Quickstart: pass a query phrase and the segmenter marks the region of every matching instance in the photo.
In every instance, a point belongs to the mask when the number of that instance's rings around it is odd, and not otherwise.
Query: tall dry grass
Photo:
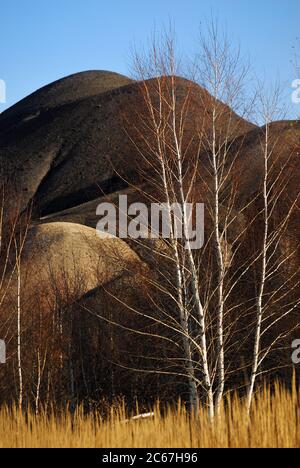
[[[190,416],[180,404],[175,408],[170,408],[162,415],[156,407],[154,419],[124,422],[125,416],[124,409],[114,410],[108,420],[103,421],[98,414],[86,415],[79,408],[72,418],[68,412],[60,416],[41,414],[37,417],[32,413],[24,414],[15,409],[1,408],[0,413],[0,448],[9,447],[14,448],[37,447],[104,448],[204,448],[216,447],[225,448],[272,447],[293,448],[300,447],[300,390],[288,391],[278,384],[273,392],[266,388],[256,395],[250,419],[248,416],[245,402],[236,396],[228,397],[224,402],[219,415],[211,423],[206,409],[201,407],[199,417]]]

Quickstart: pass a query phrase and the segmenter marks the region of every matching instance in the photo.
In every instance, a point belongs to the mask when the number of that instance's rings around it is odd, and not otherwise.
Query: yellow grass
[[[180,405],[176,408],[170,409],[162,416],[156,408],[156,416],[152,419],[124,422],[125,415],[123,409],[112,414],[108,421],[102,421],[99,415],[85,415],[79,409],[72,420],[67,412],[59,418],[53,415],[47,417],[44,413],[37,416],[30,414],[26,417],[17,410],[10,410],[4,407],[0,411],[0,448],[50,447],[133,448],[191,448],[214,447],[284,447],[291,448],[300,447],[300,391],[288,391],[277,385],[273,395],[267,388],[256,396],[250,420],[248,417],[245,402],[236,397],[227,398],[218,417],[211,423],[205,409],[201,408],[199,418],[190,417]]]

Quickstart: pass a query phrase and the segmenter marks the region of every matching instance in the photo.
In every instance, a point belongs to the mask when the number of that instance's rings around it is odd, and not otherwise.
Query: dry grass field
[[[41,414],[37,416],[31,413],[26,415],[15,409],[1,408],[0,413],[0,448],[117,448],[246,448],[250,447],[277,448],[300,448],[300,391],[295,389],[289,391],[277,385],[274,391],[266,389],[257,394],[253,406],[251,416],[248,417],[245,402],[236,396],[227,397],[219,414],[212,423],[205,408],[201,408],[199,417],[190,416],[180,404],[174,409],[169,408],[162,416],[156,408],[154,418],[127,422],[124,409],[113,410],[109,420],[102,420],[98,414],[85,415],[79,409],[73,417],[67,412],[61,416]]]

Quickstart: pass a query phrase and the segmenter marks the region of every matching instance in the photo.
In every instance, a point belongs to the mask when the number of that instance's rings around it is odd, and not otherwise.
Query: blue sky
[[[130,67],[130,49],[133,43],[140,44],[145,42],[153,30],[154,24],[158,28],[172,21],[176,29],[178,42],[181,50],[190,55],[196,48],[199,24],[209,18],[212,12],[226,28],[230,37],[235,42],[239,42],[244,55],[250,57],[255,74],[268,83],[278,79],[284,83],[287,95],[286,102],[290,104],[290,84],[297,76],[290,62],[299,31],[300,5],[299,0],[157,0],[112,0],[108,1],[96,0],[1,0],[0,49],[0,78],[6,82],[7,90],[7,104],[0,104],[0,112],[34,90],[61,77],[80,71],[91,69],[105,69],[127,74]],[[289,118],[300,114],[300,104],[291,108]]]

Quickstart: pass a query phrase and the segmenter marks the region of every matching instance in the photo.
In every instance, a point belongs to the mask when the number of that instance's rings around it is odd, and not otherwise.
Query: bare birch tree
[[[30,225],[29,216],[28,219],[26,214],[25,226],[23,228],[23,220],[19,223],[17,231],[14,236],[15,269],[17,279],[16,284],[17,289],[16,292],[17,325],[17,360],[19,384],[19,393],[18,402],[20,410],[22,409],[23,405],[23,381],[22,358],[22,290],[22,271],[21,267],[22,263],[22,255],[25,243],[27,237],[27,233]]]
[[[293,270],[287,271],[286,266],[292,263],[298,249],[297,245],[288,250],[282,249],[285,238],[289,236],[289,225],[297,210],[297,204],[299,200],[299,190],[295,197],[290,189],[294,179],[293,161],[298,150],[297,145],[287,145],[282,142],[284,135],[279,127],[276,135],[271,130],[278,115],[282,115],[280,108],[280,91],[278,87],[268,92],[260,86],[258,96],[259,116],[263,123],[260,138],[260,151],[263,169],[262,184],[260,195],[262,206],[259,215],[262,234],[257,259],[258,265],[255,332],[252,367],[248,392],[248,408],[250,412],[256,380],[262,365],[274,348],[300,324],[298,320],[294,325],[287,324],[282,332],[277,331],[272,338],[271,332],[278,324],[287,319],[294,313],[300,304],[299,285],[299,267],[295,266]],[[284,273],[279,287],[274,280],[279,273]],[[266,334],[270,336],[267,345],[263,346],[262,341]],[[277,212],[285,205],[282,216],[276,217]]]
[[[22,292],[21,271],[21,258],[30,223],[30,210],[24,213],[22,217],[19,217],[19,204],[18,199],[15,195],[9,188],[9,182],[2,178],[2,184],[0,190],[0,256],[1,260],[0,281],[0,309],[6,304],[10,294],[10,306],[6,310],[7,315],[4,319],[4,324],[5,336],[11,324],[11,318],[9,314],[12,301],[15,301],[13,309],[16,311],[16,334],[17,348],[16,352],[17,356],[18,382],[18,403],[20,408],[22,408],[23,400],[23,383],[22,360],[22,345],[21,338],[22,334],[21,311],[21,296]],[[16,290],[13,295],[14,299],[12,299],[11,290],[15,285]]]
[[[137,55],[135,63],[137,72],[141,81],[140,87],[151,122],[151,133],[155,133],[156,145],[152,144],[152,135],[147,143],[150,152],[151,162],[147,153],[142,155],[155,169],[158,180],[155,184],[160,185],[161,180],[163,189],[161,194],[167,201],[167,211],[171,228],[170,245],[170,260],[174,261],[176,275],[174,303],[177,305],[179,318],[179,331],[182,336],[183,348],[183,353],[189,384],[190,405],[196,412],[199,404],[197,374],[198,365],[194,361],[195,351],[201,363],[203,383],[211,417],[214,415],[213,391],[208,358],[207,335],[204,308],[200,297],[199,276],[191,244],[190,231],[191,213],[187,213],[187,204],[193,196],[193,192],[197,170],[197,157],[201,141],[194,141],[195,135],[190,136],[189,144],[195,145],[195,152],[189,160],[191,171],[187,170],[186,135],[186,118],[191,109],[193,92],[191,82],[187,87],[187,93],[182,104],[178,106],[178,97],[177,68],[174,46],[174,39],[170,36],[165,36],[162,44],[158,44],[154,39],[147,62],[142,62]],[[182,240],[178,239],[174,230],[173,206],[178,203],[182,208]],[[199,343],[192,338],[192,330],[196,324],[198,328]]]
[[[152,303],[158,315],[151,318],[165,330],[172,331],[174,344],[182,349],[181,362],[185,364],[181,373],[188,379],[190,406],[197,412],[200,396],[207,400],[211,418],[222,401],[225,383],[225,365],[224,334],[230,335],[231,323],[224,328],[224,310],[226,298],[225,283],[225,274],[230,265],[228,258],[227,236],[231,224],[235,222],[234,205],[235,195],[234,186],[228,190],[233,165],[238,157],[240,144],[233,158],[232,151],[233,141],[243,133],[244,122],[229,108],[239,100],[246,69],[239,62],[239,55],[234,55],[226,42],[220,50],[218,33],[213,24],[208,39],[201,42],[201,66],[197,67],[201,79],[213,91],[211,95],[192,81],[177,77],[180,73],[172,34],[163,34],[161,41],[154,38],[145,56],[135,54],[134,59],[135,76],[138,80],[138,88],[143,110],[130,109],[125,126],[127,134],[140,157],[140,174],[145,185],[137,188],[131,180],[130,185],[151,202],[164,202],[170,227],[169,240],[165,239],[166,249],[152,253],[160,258],[155,268],[170,287],[163,287],[163,282],[151,282],[158,292],[167,296],[174,308],[167,309],[152,298]],[[201,253],[193,248],[190,236],[191,213],[186,208],[188,203],[196,205],[199,195],[199,184],[205,192],[212,225],[213,249],[217,273],[202,270],[207,259],[207,248]],[[178,238],[174,208],[179,204],[182,209],[182,238]],[[169,271],[164,270],[162,261],[167,261]],[[228,208],[224,210],[222,203],[228,202]],[[134,311],[139,315],[149,316],[145,313]],[[169,276],[175,271],[175,280]],[[236,242],[242,233],[237,233]],[[217,276],[217,280],[212,280],[212,276]],[[218,382],[214,390],[214,380]]]
[[[232,175],[236,161],[240,156],[239,146],[233,153],[232,148],[239,133],[243,133],[243,127],[239,121],[235,122],[233,109],[238,110],[244,115],[246,111],[245,97],[243,92],[248,69],[242,60],[239,48],[235,49],[230,45],[226,34],[222,33],[216,20],[212,20],[207,26],[205,33],[201,32],[200,37],[200,46],[197,63],[197,77],[200,85],[210,93],[211,98],[209,104],[210,111],[209,128],[204,137],[208,155],[209,167],[209,183],[205,183],[206,189],[210,195],[209,210],[213,228],[213,249],[216,260],[217,278],[216,290],[217,298],[217,375],[216,406],[219,407],[224,394],[226,366],[225,359],[225,329],[224,320],[226,313],[226,278],[230,264],[228,260],[228,252],[225,247],[228,237],[228,231],[235,218],[233,211],[236,201],[236,195]],[[239,232],[234,242],[238,243]],[[220,213],[223,207],[223,221]],[[233,185],[227,195],[229,185]],[[240,108],[242,102],[244,107]]]

